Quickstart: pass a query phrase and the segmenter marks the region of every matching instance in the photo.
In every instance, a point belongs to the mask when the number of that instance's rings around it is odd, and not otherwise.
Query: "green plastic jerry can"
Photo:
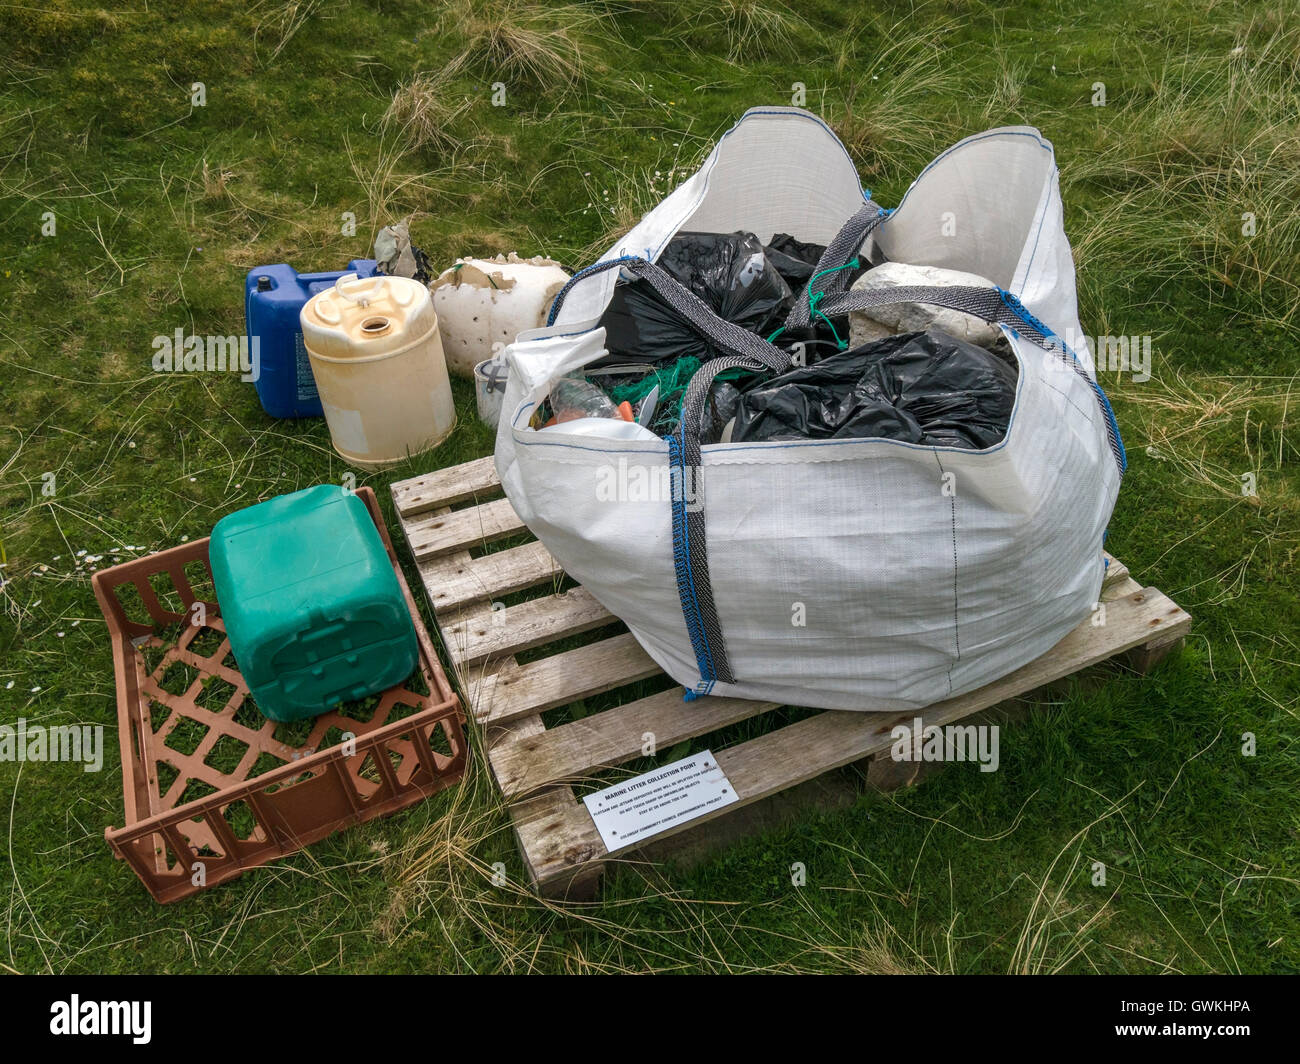
[[[363,698],[408,679],[418,660],[417,640],[406,603],[380,536],[363,500],[337,485],[322,485],[271,499],[222,518],[211,533],[210,559],[218,601],[235,659],[258,707],[273,721],[291,721],[320,715],[341,702]]]

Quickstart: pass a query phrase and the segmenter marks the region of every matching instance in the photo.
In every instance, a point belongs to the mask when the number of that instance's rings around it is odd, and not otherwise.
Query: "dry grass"
[[[1269,27],[1252,22],[1227,54],[1148,58],[1142,86],[1103,128],[1100,149],[1062,171],[1066,202],[1095,205],[1075,230],[1073,244],[1085,291],[1089,274],[1123,270],[1140,260],[1153,275],[1211,287],[1221,293],[1235,289],[1256,301],[1268,320],[1291,326],[1300,314],[1300,212],[1293,207],[1300,198],[1300,115],[1294,102],[1300,98],[1300,26]],[[1246,215],[1253,215],[1255,232],[1250,235]],[[1100,188],[1104,198],[1088,192]]]
[[[862,174],[877,179],[912,173],[954,140],[957,131],[949,124],[937,122],[926,112],[934,97],[955,92],[960,79],[950,56],[940,52],[944,26],[940,24],[922,34],[889,32],[852,38],[842,46],[835,65],[836,83],[844,86],[840,98],[824,101],[822,111],[857,163]]]
[[[1193,539],[1212,534],[1211,526],[1243,508],[1257,512],[1257,533],[1221,570],[1170,591],[1188,608],[1220,606],[1244,595],[1271,571],[1292,571],[1300,546],[1300,494],[1289,470],[1300,455],[1293,432],[1288,439],[1288,421],[1294,418],[1295,399],[1300,396],[1296,373],[1290,377],[1196,375],[1176,368],[1154,376],[1148,383],[1127,389],[1126,401],[1142,420],[1128,435],[1145,447],[1145,459],[1162,464],[1172,475],[1170,489],[1185,500],[1194,517],[1157,559],[1157,563]],[[1248,476],[1256,491],[1251,495],[1243,478]],[[1214,514],[1203,522],[1203,512]]]
[[[718,6],[708,8],[700,21],[710,28],[719,28],[726,34],[728,45],[728,59],[732,62],[751,62],[757,59],[794,55],[815,31],[808,22],[779,0],[723,0]]]
[[[1113,816],[1122,816],[1123,805],[1131,795],[1127,795],[1101,815],[1075,833],[1059,851],[1035,888],[1034,898],[1020,931],[1009,965],[1010,974],[1058,974],[1076,967],[1079,960],[1089,963],[1087,952],[1093,944],[1093,932],[1108,919],[1109,910],[1105,901],[1084,916],[1089,907],[1068,898],[1069,887],[1081,881],[1082,846],[1092,828]],[[1058,875],[1058,869],[1068,856],[1068,862]]]
[[[634,227],[648,211],[652,209],[674,185],[689,176],[688,170],[667,164],[667,169],[646,171],[624,168],[596,179],[585,174],[582,178],[582,205],[578,208],[584,213],[596,213],[602,224],[601,234],[580,250],[577,258],[583,265],[596,261]]]
[[[992,84],[987,101],[982,112],[983,120],[989,125],[1006,124],[1011,121],[1023,122],[1027,119],[1020,109],[1030,69],[1029,63],[1009,61],[1003,53],[998,52],[999,67],[997,75]],[[1033,123],[1045,124],[1040,114],[1034,116]]]
[[[1252,472],[1262,480],[1268,471],[1280,471],[1300,454],[1294,440],[1287,440],[1287,423],[1300,392],[1295,378],[1230,377],[1188,374],[1175,368],[1139,388],[1132,388],[1126,398],[1144,414],[1142,429],[1148,442],[1150,457],[1175,464],[1185,484],[1206,489],[1198,498],[1243,501],[1241,473]],[[1287,491],[1288,478],[1277,478],[1278,493],[1270,493],[1270,502],[1300,509],[1300,501]],[[1238,468],[1228,469],[1216,461],[1217,448],[1211,449],[1215,436],[1223,440],[1237,460]],[[1250,504],[1263,505],[1257,497]]]
[[[406,150],[431,149],[439,153],[452,153],[462,146],[462,141],[455,131],[455,123],[471,108],[471,101],[463,95],[454,95],[449,86],[450,72],[444,68],[436,72],[420,72],[401,85],[395,93],[382,121],[384,132],[396,132]]]
[[[237,176],[234,172],[219,166],[210,166],[207,159],[203,159],[201,167],[201,178],[205,200],[215,203],[229,202],[232,197],[229,185]]]
[[[558,969],[571,973],[627,974],[651,971],[665,972],[727,966],[716,949],[683,947],[684,935],[694,942],[725,941],[743,930],[738,906],[687,899],[672,892],[651,866],[628,861],[628,868],[641,871],[645,890],[640,896],[597,904],[562,904],[538,898],[506,871],[516,866],[508,811],[491,778],[472,763],[465,782],[453,792],[452,808],[424,831],[411,834],[385,861],[393,901],[376,922],[375,931],[389,942],[433,921],[449,943],[474,943],[474,957],[457,949],[459,971],[477,971],[478,958],[490,958],[491,970],[519,974]],[[541,908],[561,923],[597,933],[587,954],[573,936],[549,935],[534,922],[523,918]],[[628,917],[640,903],[653,899],[670,901],[665,925],[647,930]],[[505,861],[493,861],[482,854],[505,847],[512,853]],[[475,744],[482,744],[482,733],[472,724]]]
[[[446,200],[455,172],[450,165],[433,171],[413,170],[408,165],[409,147],[399,135],[389,134],[368,140],[365,147],[357,147],[349,137],[344,137],[344,151],[353,175],[366,201],[365,217],[371,223],[367,246],[372,246],[378,229],[395,221],[429,209],[437,202]]]
[[[309,20],[325,6],[325,0],[289,0],[281,3],[260,3],[254,6],[254,12],[266,7],[266,12],[259,20],[253,39],[254,52],[263,66],[268,66],[275,61]],[[261,55],[264,35],[269,52],[264,59]]]
[[[534,88],[556,90],[569,89],[596,65],[587,39],[605,20],[604,12],[581,4],[542,5],[521,0],[454,0],[439,24],[442,31],[458,34],[465,42],[448,69],[472,68],[505,83],[508,92],[516,81]]]

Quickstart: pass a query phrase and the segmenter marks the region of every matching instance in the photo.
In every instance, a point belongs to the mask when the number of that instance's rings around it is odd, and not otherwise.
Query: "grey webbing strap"
[[[624,264],[629,271],[649,283],[660,297],[717,348],[733,356],[747,358],[759,364],[754,368],[768,368],[778,372],[790,366],[790,356],[749,330],[719,317],[705,302],[657,265],[646,260],[636,259]]]
[[[650,284],[661,298],[723,355],[708,360],[692,378],[685,394],[676,437],[669,440],[671,474],[674,482],[672,518],[675,568],[680,601],[702,682],[688,697],[709,693],[715,682],[735,683],[710,580],[701,466],[702,458],[700,434],[709,388],[718,374],[733,368],[779,373],[791,367],[791,355],[746,329],[720,318],[705,302],[649,260],[627,257],[595,264],[574,277],[556,297],[549,318],[553,322],[566,293],[580,280],[601,271],[621,267]],[[917,286],[854,293],[842,291],[847,279],[842,270],[823,289],[820,312],[829,316],[901,302],[920,302],[962,311],[989,321],[1010,325],[1043,347],[1050,347],[1043,332],[1032,323],[1032,316],[1017,314],[997,289]],[[831,269],[850,259],[883,215],[870,202],[845,226],[819,262],[819,269]],[[807,293],[787,319],[787,325],[811,321]]]
[[[973,286],[901,286],[892,288],[843,293],[829,296],[820,303],[818,310],[829,317],[845,315],[852,311],[863,311],[886,305],[900,303],[923,303],[968,313],[989,323],[1007,325],[1038,346],[1050,349],[1049,336],[1040,329],[1031,316],[1017,314],[999,289]]]
[[[886,215],[883,209],[869,199],[841,229],[826,248],[811,276],[819,281],[816,290],[826,293],[827,297],[843,292],[849,281],[848,271],[841,269],[848,264],[858,252],[868,236],[883,220]],[[807,327],[811,321],[811,299],[815,293],[811,280],[786,318],[786,329]],[[822,278],[817,275],[829,270],[836,270]]]
[[[642,258],[629,256],[597,263],[578,272],[555,297],[548,317],[553,323],[568,292],[579,282],[596,273],[616,268],[623,269],[650,284],[658,295],[703,337],[721,350],[736,355],[746,355],[755,359],[764,367],[778,371],[789,367],[789,356],[747,329],[721,318],[700,298],[656,264]]]

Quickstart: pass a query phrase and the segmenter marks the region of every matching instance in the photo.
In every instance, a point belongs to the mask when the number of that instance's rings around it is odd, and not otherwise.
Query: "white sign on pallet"
[[[735,790],[710,751],[704,751],[586,796],[583,800],[608,851],[612,852],[684,824],[737,801]]]

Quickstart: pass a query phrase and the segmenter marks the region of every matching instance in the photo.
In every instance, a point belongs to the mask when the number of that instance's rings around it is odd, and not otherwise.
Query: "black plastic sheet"
[[[823,245],[802,242],[787,234],[776,234],[764,250],[769,260],[794,292],[798,293],[805,287],[826,249]]]
[[[810,366],[796,369],[745,389],[737,406],[731,442],[819,439],[884,438],[928,445],[981,449],[994,445],[1004,437],[1013,407],[1018,373],[1015,365],[984,349],[937,331],[899,334],[829,356]]]
[[[698,296],[720,317],[765,337],[780,326],[793,305],[794,295],[754,233],[739,232],[731,234],[679,233],[665,248],[657,264]],[[644,280],[620,281],[600,322],[606,328],[606,344],[611,353],[609,362],[659,362],[689,355],[703,359],[717,354]]]

